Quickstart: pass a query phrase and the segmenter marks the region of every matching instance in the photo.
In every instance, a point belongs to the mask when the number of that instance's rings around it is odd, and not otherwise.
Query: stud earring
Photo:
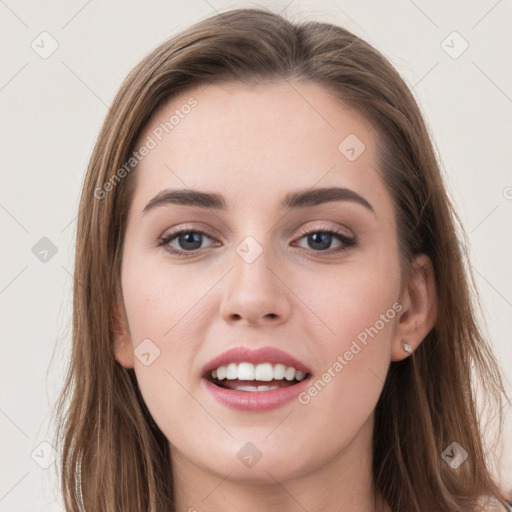
[[[406,343],[403,343],[403,347],[404,351],[409,352],[407,353],[412,354],[413,352],[413,351],[410,345]]]

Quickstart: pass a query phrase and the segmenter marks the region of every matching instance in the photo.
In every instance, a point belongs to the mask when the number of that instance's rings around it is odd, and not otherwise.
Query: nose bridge
[[[276,321],[281,320],[288,316],[290,307],[286,289],[276,275],[276,266],[270,239],[266,238],[261,244],[255,237],[248,235],[236,246],[233,258],[233,267],[221,308],[221,314],[227,321],[243,319],[248,323],[255,324],[272,319]]]

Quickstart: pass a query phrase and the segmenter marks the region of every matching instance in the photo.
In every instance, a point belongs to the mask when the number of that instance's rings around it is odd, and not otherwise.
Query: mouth
[[[224,389],[247,392],[262,392],[291,387],[299,383],[311,375],[303,371],[299,370],[292,366],[287,366],[281,363],[275,364],[268,362],[255,365],[248,362],[241,362],[239,363],[230,363],[224,366],[220,366],[205,375],[205,378],[214,385]]]
[[[267,347],[254,350],[243,347],[238,347],[222,354],[210,362],[203,371],[201,380],[213,398],[225,406],[234,409],[249,411],[263,411],[279,407],[290,401],[309,385],[313,373],[301,362],[285,352],[271,347]]]

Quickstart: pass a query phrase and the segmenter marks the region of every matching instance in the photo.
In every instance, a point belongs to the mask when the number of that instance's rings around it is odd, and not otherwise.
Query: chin
[[[221,448],[217,445],[210,450],[204,449],[196,463],[206,471],[214,474],[221,479],[227,478],[232,481],[243,482],[254,484],[275,484],[276,480],[280,482],[303,476],[310,472],[313,466],[321,464],[312,453],[309,457],[300,446],[283,446],[282,442],[271,442],[263,437],[259,441],[253,437],[251,441],[242,442],[238,439],[234,439],[227,443]],[[203,454],[211,453],[206,460]],[[264,434],[268,436],[268,431]]]

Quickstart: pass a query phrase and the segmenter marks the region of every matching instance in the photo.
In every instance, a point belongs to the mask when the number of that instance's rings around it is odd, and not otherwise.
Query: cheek
[[[146,272],[133,277],[132,281],[127,279],[125,293],[134,353],[134,368],[141,394],[154,420],[168,439],[179,439],[183,437],[184,425],[195,422],[201,413],[189,394],[194,392],[191,378],[195,355],[200,348],[204,334],[204,328],[201,312],[201,303],[198,304],[198,297],[204,296],[205,290],[184,286],[182,291],[178,290],[180,283],[175,280],[169,280],[160,273],[151,276]]]
[[[207,279],[190,280],[183,277],[183,271],[177,267],[171,270],[168,264],[164,265],[147,257],[136,258],[134,254],[128,254],[124,261],[125,267],[122,273],[122,283],[124,300],[134,354],[134,368],[143,397],[156,421],[167,416],[170,407],[182,409],[191,399],[183,390],[190,387],[190,376],[196,354],[204,337],[206,316],[200,313],[203,306],[201,301],[211,285]]]
[[[168,261],[164,255],[155,253],[150,255],[135,251],[127,251],[123,261],[122,283],[126,309],[134,345],[142,338],[152,338],[162,348],[167,350],[172,339],[191,337],[190,329],[202,319],[197,314],[197,309],[211,284],[209,278],[198,271],[195,277],[191,272],[184,271],[184,267]],[[195,323],[189,321],[192,315],[195,319]]]
[[[315,286],[303,287],[301,292],[321,322],[315,327],[316,335],[312,330],[306,337],[315,341],[315,351],[321,355],[321,368],[312,385],[306,392],[301,403],[310,406],[313,417],[322,417],[327,409],[332,420],[348,429],[354,425],[362,424],[374,408],[382,389],[389,366],[392,343],[402,305],[398,302],[400,291],[400,276],[397,258],[375,258],[372,264],[358,262],[339,269],[329,276],[314,278]]]
[[[311,311],[324,326],[323,336],[318,336],[320,329],[317,330],[317,335],[310,338],[322,342],[327,353],[342,349],[360,334],[365,332],[376,325],[380,337],[389,337],[397,320],[396,307],[392,309],[400,295],[400,276],[398,258],[388,257],[361,258],[329,270],[315,273],[314,279],[302,279],[302,285],[297,284],[297,293],[309,307]]]

